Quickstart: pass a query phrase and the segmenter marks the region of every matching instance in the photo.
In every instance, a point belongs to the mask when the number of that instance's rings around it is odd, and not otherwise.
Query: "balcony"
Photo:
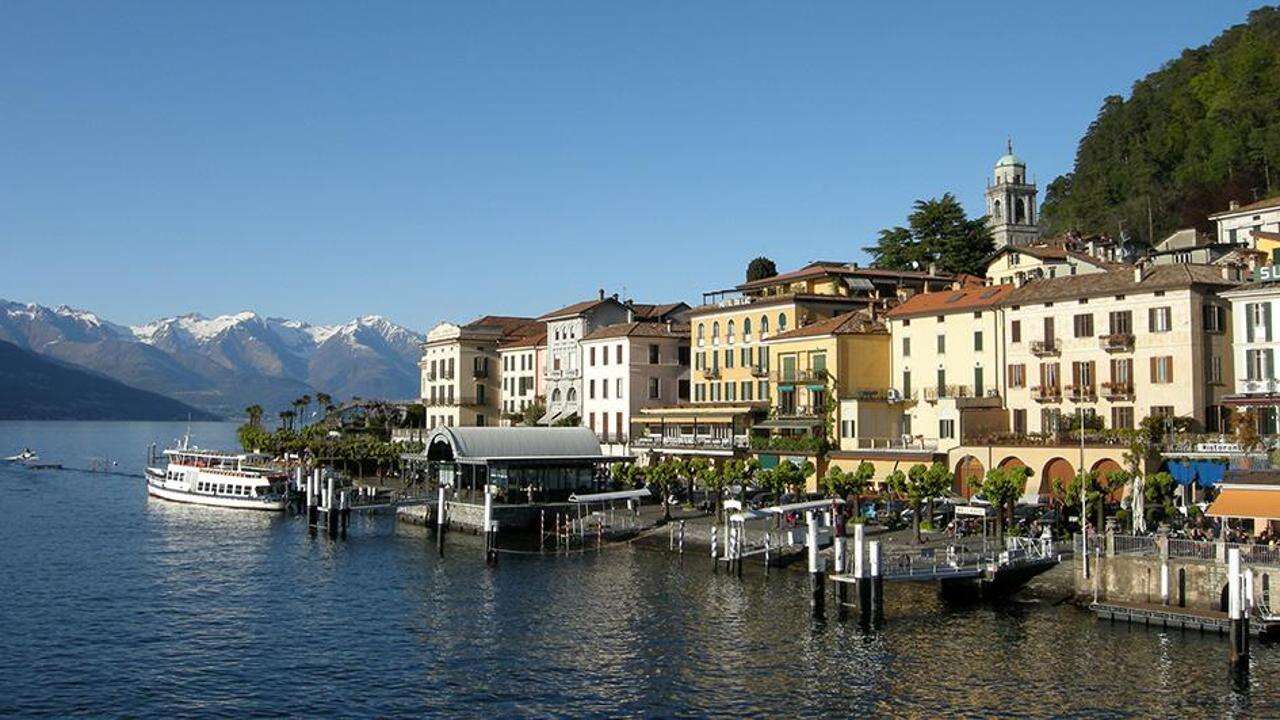
[[[722,436],[718,435],[698,434],[663,435],[657,434],[644,434],[635,436],[631,440],[631,448],[638,448],[676,450],[706,450],[731,452],[736,449],[743,449],[749,447],[749,438],[745,435]]]
[[[905,436],[889,438],[875,438],[861,437],[853,440],[853,451],[867,451],[884,450],[908,452],[919,452],[931,454],[937,451],[938,443],[936,439],[926,439],[922,437],[914,437]]]
[[[1134,395],[1134,388],[1132,382],[1104,382],[1102,385],[1103,397],[1109,400],[1118,400],[1133,399]]]
[[[751,365],[750,372],[753,377],[760,378],[768,378],[770,374],[769,366],[757,365]]]
[[[473,367],[472,373],[472,377],[476,379],[483,379],[489,377],[489,372],[487,367]]]
[[[937,386],[928,386],[923,389],[924,397],[927,402],[936,402],[940,399],[947,398],[969,398],[973,397],[972,387],[966,385],[941,385]]]
[[[571,380],[580,377],[581,371],[577,369],[559,369],[557,370],[551,370],[547,372],[547,379],[554,380]]]
[[[773,382],[781,384],[821,384],[825,385],[830,376],[826,369],[806,369],[802,370],[785,370],[775,371],[770,375]]]
[[[1031,342],[1031,350],[1032,354],[1038,357],[1055,356],[1059,355],[1061,351],[1060,343],[1055,337],[1041,340]]]
[[[432,399],[430,398],[423,400],[423,404],[428,407],[465,407],[483,405],[485,404],[480,402],[473,396],[456,396],[452,397],[448,397]]]
[[[1060,386],[1046,386],[1043,385],[1031,387],[1033,399],[1038,402],[1060,402],[1062,398],[1062,392]]]
[[[1132,352],[1134,348],[1134,335],[1131,333],[1113,333],[1099,337],[1100,347],[1107,352]]]
[[[717,365],[709,368],[705,368],[702,372],[705,378],[710,379],[719,379],[722,375],[721,370]]]
[[[1079,402],[1096,401],[1097,395],[1095,386],[1091,384],[1085,385],[1081,383],[1076,385],[1069,385],[1064,388],[1067,395],[1072,401]]]
[[[1280,380],[1272,379],[1246,379],[1238,383],[1241,393],[1246,394],[1273,394],[1280,391]]]

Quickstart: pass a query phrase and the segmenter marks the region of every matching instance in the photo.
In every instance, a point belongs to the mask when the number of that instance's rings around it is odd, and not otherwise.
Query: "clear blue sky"
[[[685,299],[738,282],[749,258],[765,253],[786,269],[814,259],[859,260],[878,228],[901,223],[913,199],[953,191],[978,215],[984,181],[1008,134],[1042,186],[1069,168],[1079,138],[1107,94],[1126,93],[1134,80],[1245,17],[1252,4],[1229,1],[1024,3],[588,2],[431,3],[9,2],[0,11],[0,298],[86,307],[127,324],[189,311],[216,314],[246,309],[326,323],[374,312],[423,331],[442,318],[465,320],[485,312],[534,315],[607,287],[645,301]]]

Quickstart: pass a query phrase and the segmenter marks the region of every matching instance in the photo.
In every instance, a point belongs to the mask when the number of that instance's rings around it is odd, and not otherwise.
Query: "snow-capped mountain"
[[[302,394],[324,392],[338,399],[354,396],[402,399],[417,395],[420,335],[379,316],[365,316],[341,325],[312,325],[298,320],[264,317],[252,311],[209,318],[194,314],[169,317],[130,328],[109,322],[88,311],[0,301],[0,338],[30,350],[84,366],[131,385],[167,395],[226,416],[237,416],[247,404],[259,403],[269,410],[287,407],[290,400]]]

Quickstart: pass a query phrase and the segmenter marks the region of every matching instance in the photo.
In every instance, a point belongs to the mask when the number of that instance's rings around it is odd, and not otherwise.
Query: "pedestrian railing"
[[[1217,544],[1213,542],[1176,538],[1170,538],[1169,542],[1169,557],[1192,558],[1210,560],[1215,560],[1217,556]]]
[[[1240,559],[1242,563],[1280,565],[1280,548],[1266,545],[1238,543],[1224,543],[1227,550],[1237,548],[1240,552]]]
[[[1127,536],[1117,535],[1113,537],[1114,543],[1114,554],[1119,555],[1159,555],[1159,549],[1155,536]]]

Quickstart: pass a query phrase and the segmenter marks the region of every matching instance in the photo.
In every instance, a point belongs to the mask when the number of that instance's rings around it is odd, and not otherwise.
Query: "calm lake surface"
[[[683,716],[1279,717],[1280,713],[1280,647],[1256,645],[1248,687],[1234,690],[1227,676],[1225,639],[1099,623],[1081,610],[1058,604],[1070,575],[1056,570],[1009,603],[949,607],[927,586],[888,586],[884,628],[865,634],[852,624],[810,622],[803,574],[749,571],[743,580],[714,574],[702,557],[679,559],[626,546],[574,557],[504,556],[498,568],[486,568],[474,537],[452,534],[442,560],[428,532],[383,518],[354,519],[347,541],[309,536],[301,519],[183,506],[147,498],[141,474],[147,444],[171,442],[186,426],[161,423],[0,423],[0,456],[28,445],[68,466],[87,467],[91,457],[111,457],[126,476],[28,470],[0,464],[0,620],[0,715],[161,717],[334,716],[356,717]],[[195,424],[192,433],[203,447],[232,447],[233,425]]]

